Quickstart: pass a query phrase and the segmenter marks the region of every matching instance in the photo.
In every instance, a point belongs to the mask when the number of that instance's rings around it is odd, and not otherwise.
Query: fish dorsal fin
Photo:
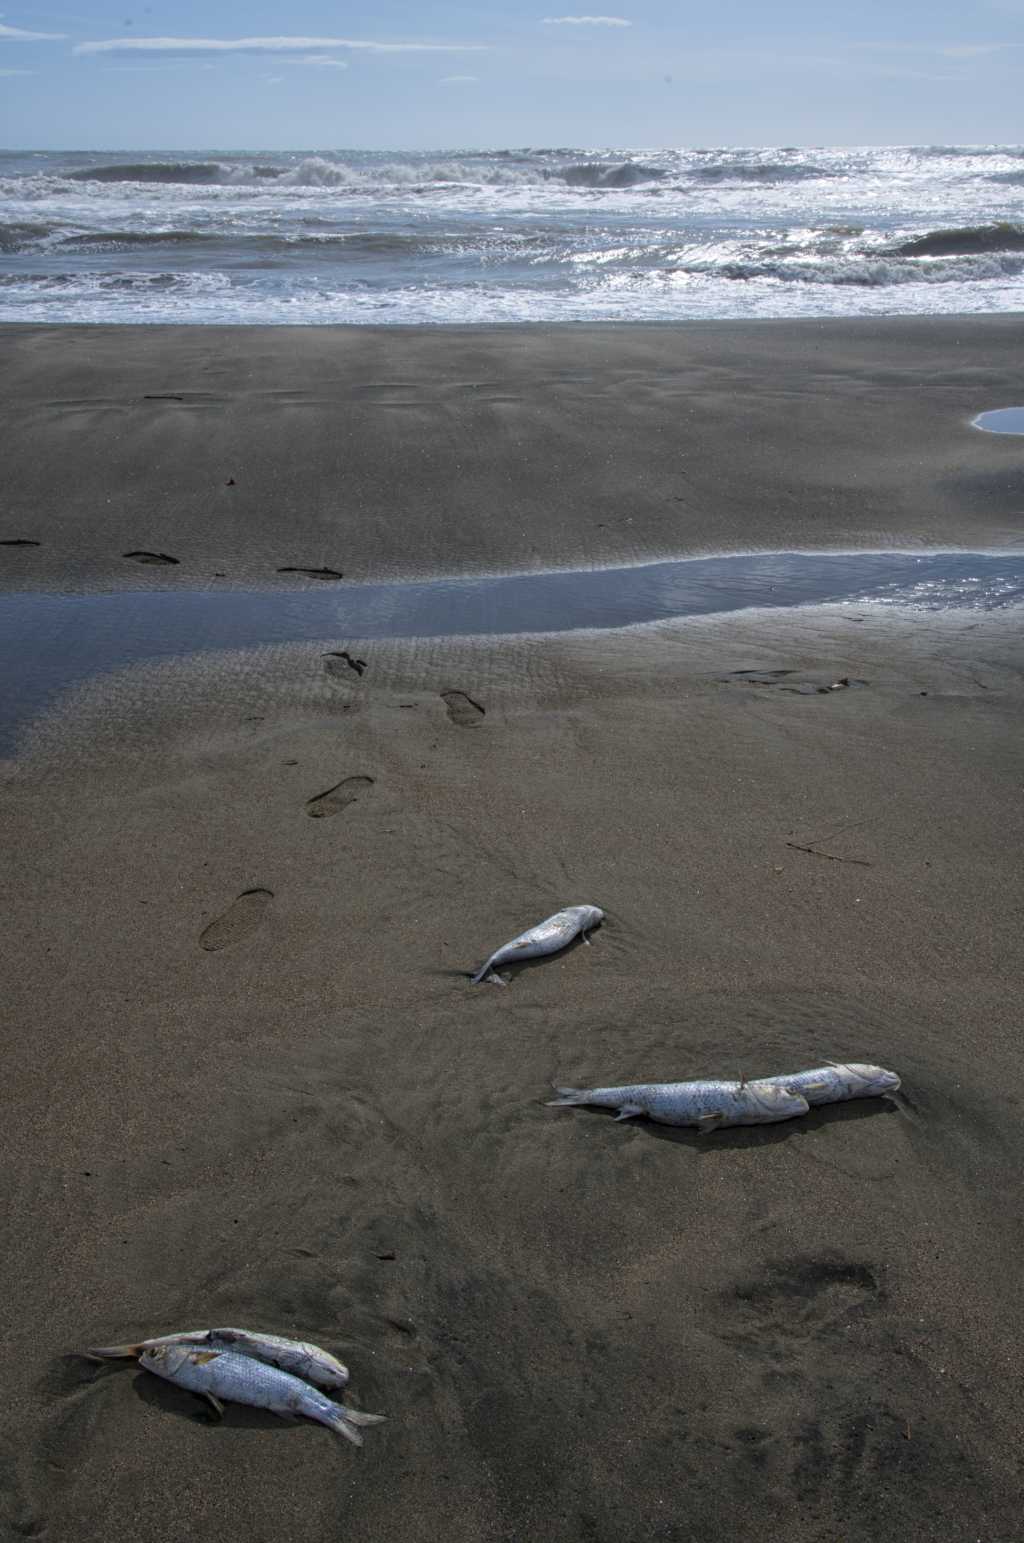
[[[190,1354],[189,1359],[194,1365],[204,1365],[216,1360],[222,1352],[214,1350],[209,1351],[195,1351]]]

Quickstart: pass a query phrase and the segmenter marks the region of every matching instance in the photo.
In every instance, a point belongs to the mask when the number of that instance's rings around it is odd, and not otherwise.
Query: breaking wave
[[[224,169],[217,163],[127,163],[127,164],[91,167],[70,172],[67,179],[75,182],[209,184],[219,182]]]
[[[906,257],[936,257],[985,253],[1024,252],[1024,226],[1001,222],[991,224],[936,230],[906,242],[892,249],[895,255]]]
[[[516,184],[543,180],[539,167],[517,165],[504,160],[481,164],[482,158],[394,161],[380,161],[361,166],[320,156],[307,156],[292,165],[271,165],[263,163],[185,162],[135,162],[77,168],[64,174],[67,180],[78,183],[198,185],[231,187],[248,184],[278,184],[284,187],[358,188],[362,189],[460,183],[487,185]]]
[[[567,166],[558,171],[543,170],[545,180],[556,178],[573,187],[620,189],[630,188],[643,183],[663,178],[666,174],[664,170],[635,163],[626,162],[607,166],[599,163],[586,163]]]
[[[31,222],[0,222],[0,252],[13,253],[32,249],[52,235],[58,227],[51,224]]]
[[[833,178],[841,174],[833,170],[809,164],[737,163],[720,162],[700,165],[690,168],[688,174],[698,181],[708,183],[734,182],[757,183],[766,185]]]
[[[963,256],[938,261],[925,267],[906,261],[893,260],[893,256],[867,254],[823,261],[801,260],[723,262],[715,265],[704,262],[666,270],[735,281],[768,280],[790,285],[877,288],[892,286],[959,284],[998,279],[1016,279],[1024,272],[1024,251],[1022,247],[1022,256],[1016,257],[1008,253],[994,253],[981,257]]]

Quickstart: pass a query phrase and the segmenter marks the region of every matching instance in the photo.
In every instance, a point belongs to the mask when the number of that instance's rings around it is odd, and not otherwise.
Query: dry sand
[[[0,1518],[9,1538],[247,1542],[548,1540],[1015,1540],[1020,1537],[1021,1395],[1021,645],[1014,615],[881,616],[869,607],[761,614],[553,639],[362,645],[363,675],[327,674],[319,647],[272,648],[136,669],[88,685],[33,727],[3,771],[5,1211]],[[335,564],[356,578],[792,545],[1019,544],[1024,450],[968,430],[973,412],[1019,400],[1020,318],[785,326],[462,331],[4,329],[5,535],[44,544],[0,549],[5,589],[196,583],[212,567],[268,583],[285,563]],[[74,1349],[213,1321],[303,1333],[350,1363],[355,1401],[390,1417],[358,1454],[323,1430],[236,1408],[209,1426],[194,1399],[131,1367],[92,1368]],[[900,1099],[842,1106],[781,1126],[705,1137],[543,1104],[549,1086],[781,1071],[830,1057],[878,1060],[904,1076]],[[469,986],[465,972],[521,927],[576,901],[608,910],[594,944],[520,972],[507,989]],[[863,677],[865,688],[802,696],[787,685]],[[791,669],[778,686],[750,686],[732,671]],[[126,562],[130,548],[177,555],[174,569]]]

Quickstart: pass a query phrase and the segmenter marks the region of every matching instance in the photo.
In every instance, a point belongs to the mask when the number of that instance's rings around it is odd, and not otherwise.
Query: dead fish
[[[183,1345],[232,1351],[277,1367],[319,1387],[330,1390],[344,1387],[349,1379],[348,1369],[335,1357],[315,1344],[275,1335],[225,1327],[205,1330],[186,1331],[147,1339],[133,1344],[89,1349],[88,1355],[103,1358],[139,1358],[145,1351],[163,1346]]]
[[[657,1122],[677,1126],[694,1126],[702,1133],[729,1126],[778,1122],[807,1113],[809,1105],[805,1096],[767,1081],[730,1081],[710,1079],[685,1082],[644,1084],[589,1089],[557,1088],[558,1097],[548,1103],[553,1107],[588,1105],[617,1109],[617,1121],[643,1115]]]
[[[218,1414],[223,1414],[222,1400],[266,1409],[286,1419],[300,1415],[320,1423],[358,1445],[364,1443],[360,1428],[382,1422],[386,1417],[365,1413],[331,1401],[326,1395],[289,1373],[238,1352],[206,1349],[179,1343],[155,1345],[144,1350],[138,1359],[144,1368],[207,1399]]]
[[[506,984],[497,973],[497,967],[503,964],[551,954],[562,950],[578,935],[582,935],[584,942],[589,942],[587,935],[604,920],[604,911],[594,905],[578,905],[562,910],[515,938],[492,954],[472,979],[474,985],[490,978],[502,985]]]
[[[875,1065],[863,1063],[827,1063],[823,1066],[788,1075],[771,1076],[760,1080],[765,1083],[784,1088],[805,1098],[811,1106],[856,1098],[880,1096],[897,1091],[902,1083],[897,1074]]]

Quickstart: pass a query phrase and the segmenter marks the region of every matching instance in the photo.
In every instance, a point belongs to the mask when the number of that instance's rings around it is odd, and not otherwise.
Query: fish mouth
[[[848,1065],[846,1069],[850,1074],[858,1094],[865,1096],[873,1096],[895,1092],[901,1087],[901,1079],[899,1075],[886,1069],[853,1065]]]

